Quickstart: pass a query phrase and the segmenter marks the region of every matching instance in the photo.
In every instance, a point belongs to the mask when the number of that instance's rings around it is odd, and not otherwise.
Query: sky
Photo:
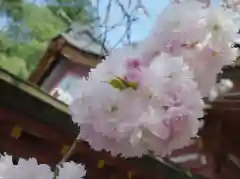
[[[139,18],[138,22],[134,23],[131,33],[132,39],[132,41],[137,41],[145,37],[149,31],[155,19],[157,14],[171,1],[169,0],[142,0],[142,1],[144,5],[147,9],[149,13],[149,17],[145,17],[144,14],[139,13]],[[120,22],[122,18],[122,14],[119,8],[120,7],[115,4],[117,3],[113,3],[111,10],[109,21],[109,27],[113,24]],[[110,45],[114,45],[120,38],[125,31],[125,27],[123,26],[119,26],[119,27],[113,30],[109,33],[108,34],[108,40],[110,41]],[[103,20],[104,19],[106,12],[106,6],[109,0],[100,0],[99,13]],[[6,20],[1,18],[0,21],[0,28],[1,28],[5,25],[6,21]],[[132,0],[132,7],[135,7],[137,0]],[[119,0],[125,5],[127,5],[128,0]],[[42,4],[42,0],[35,0],[38,4]],[[92,0],[94,6],[94,0]],[[112,1],[115,2],[115,0]]]
[[[144,13],[139,12],[138,14],[139,20],[133,24],[131,32],[131,37],[133,42],[138,41],[142,39],[147,36],[147,35],[154,23],[157,15],[158,14],[169,4],[170,0],[142,0],[142,3],[146,8],[149,14],[149,16],[148,17],[144,15]],[[123,16],[119,6],[115,3],[112,4],[112,9],[110,12],[109,24],[107,25],[111,26],[121,21]],[[125,32],[126,31],[124,26],[120,26],[107,34],[111,45],[114,45],[121,37]],[[100,2],[99,12],[100,16],[105,17],[106,11],[106,7],[108,3],[109,0],[101,0]],[[133,9],[136,5],[137,0],[132,0],[132,5],[130,9]],[[121,0],[122,4],[126,7],[129,0]],[[112,1],[115,2],[114,0]]]
[[[132,41],[135,42],[140,40],[147,36],[147,35],[152,27],[158,14],[170,3],[170,0],[142,0],[142,3],[146,8],[149,14],[148,18],[145,14],[140,12],[136,15],[140,18],[139,19],[132,27],[131,34]],[[110,17],[108,21],[108,26],[111,26],[117,23],[121,22],[123,17],[120,9],[118,5],[116,5],[116,0],[112,0],[112,5],[110,13]],[[108,38],[110,45],[110,46],[114,46],[125,32],[125,26],[118,26],[118,28],[116,28],[110,32],[108,34]],[[99,10],[99,14],[102,19],[103,20],[106,14],[106,7],[109,1],[110,0],[100,0]],[[138,0],[131,0],[132,4],[129,9],[133,9],[136,5]],[[0,19],[0,28],[4,26],[6,20],[4,19]],[[120,0],[125,7],[127,7],[129,0]],[[34,0],[36,2],[39,4],[42,4],[43,0]],[[93,5],[96,5],[96,0],[91,0]],[[28,1],[32,1],[32,0],[28,0]],[[212,0],[215,1],[217,0]]]
[[[145,17],[143,13],[139,13],[139,17],[140,19],[138,22],[134,23],[131,33],[132,39],[131,39],[133,42],[138,41],[146,37],[151,29],[156,19],[157,15],[161,13],[161,11],[172,1],[170,0],[142,0],[142,3],[146,8],[149,13],[149,17]],[[112,7],[112,12],[111,10],[109,21],[109,25],[115,24],[121,20],[122,16],[119,6],[115,4],[117,3],[113,3]],[[110,33],[108,33],[108,37],[111,45],[115,45],[119,40],[121,37],[125,32],[126,31],[124,26],[123,26],[116,29]],[[102,18],[104,18],[106,13],[106,7],[109,0],[100,0],[100,13],[99,13]],[[120,0],[126,8],[129,1],[130,0]],[[132,0],[132,7],[136,7],[135,6],[138,0]],[[212,5],[216,5],[217,4],[217,0],[212,0]],[[93,5],[95,5],[96,0],[92,0]],[[113,0],[113,2],[117,1]]]

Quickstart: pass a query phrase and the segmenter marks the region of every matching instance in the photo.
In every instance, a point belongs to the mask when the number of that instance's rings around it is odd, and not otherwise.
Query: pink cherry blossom
[[[203,4],[195,1],[186,1],[172,4],[165,8],[158,18],[151,32],[147,38],[142,40],[136,47],[130,46],[116,49],[101,63],[89,73],[89,78],[84,81],[85,85],[81,85],[78,90],[81,94],[70,107],[73,121],[77,123],[81,128],[79,138],[88,142],[93,149],[110,151],[113,156],[119,155],[126,157],[140,156],[146,154],[150,151],[157,155],[165,156],[176,149],[180,149],[191,142],[191,138],[197,135],[198,129],[202,126],[198,119],[203,117],[204,102],[201,98],[210,96],[212,89],[215,85],[217,76],[225,65],[229,65],[233,63],[237,54],[235,49],[231,48],[231,44],[235,37],[236,29],[234,24],[227,13],[220,8],[209,8],[203,7]]]

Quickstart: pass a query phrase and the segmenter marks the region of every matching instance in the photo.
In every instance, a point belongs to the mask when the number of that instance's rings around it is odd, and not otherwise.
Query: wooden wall
[[[29,82],[36,85],[41,86],[46,79],[51,73],[55,68],[58,63],[60,55],[61,56],[62,56],[70,62],[74,64],[79,64],[83,66],[88,68],[92,68],[96,66],[103,58],[103,57],[97,54],[94,54],[86,52],[76,48],[70,44],[61,36],[59,36],[51,41],[45,53],[41,59],[40,60],[37,67],[36,68],[29,78]]]
[[[75,76],[81,78],[88,75],[89,70],[90,72],[90,67],[82,64],[70,61],[65,57],[61,56],[58,57],[59,62],[58,64],[46,78],[41,86],[41,88],[45,91],[49,93],[50,92],[55,88],[59,86],[59,84],[63,79],[69,75],[70,76]]]

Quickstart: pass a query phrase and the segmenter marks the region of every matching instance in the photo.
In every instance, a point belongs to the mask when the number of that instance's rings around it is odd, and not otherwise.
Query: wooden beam
[[[95,68],[96,66],[100,61],[96,56],[95,59],[91,56],[90,57],[88,56],[89,57],[84,56],[84,53],[82,53],[78,50],[76,50],[70,46],[66,44],[62,49],[60,53],[64,56],[71,61],[75,63],[80,63],[80,64],[88,66],[92,68]]]
[[[20,100],[18,101],[13,101],[16,103],[20,101],[21,102],[25,101],[24,102],[28,104],[27,98],[33,98],[32,100],[36,101],[36,99],[40,101],[41,102],[46,103],[57,109],[66,113],[68,113],[68,109],[67,105],[61,102],[55,98],[42,91],[41,89],[37,87],[37,88],[23,80],[15,76],[4,70],[0,69],[0,80],[1,92],[5,94],[0,96],[0,100],[3,102],[10,102],[10,104],[15,96],[17,98],[14,98]],[[35,104],[34,102],[33,105]]]
[[[11,125],[16,125],[21,127],[26,131],[31,134],[40,138],[43,138],[52,141],[58,141],[58,142],[71,144],[74,140],[73,136],[69,135],[63,131],[57,129],[50,126],[46,124],[42,123],[35,119],[30,119],[30,118],[16,112],[9,109],[0,108],[0,123],[5,122],[13,124]]]
[[[56,61],[56,56],[66,42],[65,39],[60,36],[58,37],[57,37],[51,41],[45,53],[41,59],[40,60],[36,68],[30,76],[28,80],[32,83],[38,85],[42,85],[38,82],[42,81],[43,74],[49,69],[54,61],[55,59]]]
[[[68,107],[62,103],[47,94],[35,89],[31,93],[25,90],[32,86],[25,84],[24,89],[18,87],[24,83],[20,81],[13,78],[12,79],[16,85],[9,84],[9,83],[0,79],[1,92],[5,94],[0,96],[0,108],[7,108],[13,111],[17,111],[26,115],[31,116],[31,118],[35,119],[42,123],[48,124],[68,133],[70,135],[76,136],[80,128],[72,122],[71,117],[67,112],[68,111]],[[44,96],[44,99],[38,97],[40,96]],[[6,77],[10,77],[7,74]]]
[[[40,163],[45,163],[53,165],[57,163],[61,158],[62,157],[60,151],[61,147],[62,146],[57,143],[51,142],[53,141],[39,140],[31,140],[31,136],[30,138],[26,135],[22,136],[18,139],[12,138],[10,134],[13,126],[9,125],[5,125],[0,127],[0,151],[3,151],[8,153],[14,156],[18,156],[24,158],[28,158],[32,157],[37,158]]]
[[[189,146],[184,147],[183,149],[180,149],[173,151],[171,155],[169,156],[174,157],[175,157],[186,154],[191,153],[196,153],[199,149],[196,144],[195,142],[194,144],[193,144]]]

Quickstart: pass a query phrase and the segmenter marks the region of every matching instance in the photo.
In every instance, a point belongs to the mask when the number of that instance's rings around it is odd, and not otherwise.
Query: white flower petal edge
[[[54,174],[53,173],[48,165],[42,164],[38,164],[37,160],[33,158],[31,158],[27,160],[20,158],[17,165],[13,165],[12,161],[12,157],[8,155],[4,155],[6,156],[1,156],[0,163],[0,179],[49,179],[53,179]],[[59,173],[57,177],[57,179],[82,179],[86,175],[86,171],[83,165],[74,163],[75,162],[67,162],[62,164],[59,168]]]

